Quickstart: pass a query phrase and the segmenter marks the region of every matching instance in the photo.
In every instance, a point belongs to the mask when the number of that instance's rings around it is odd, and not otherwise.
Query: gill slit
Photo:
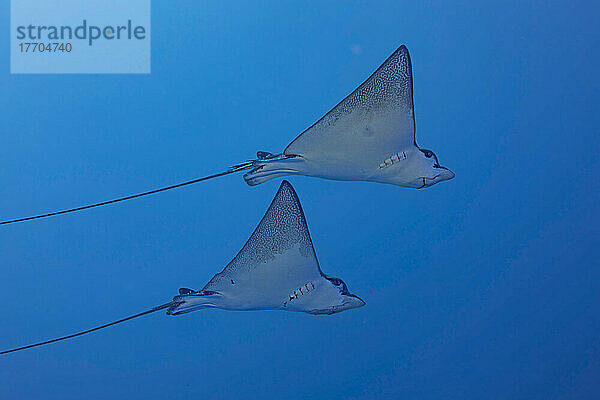
[[[379,168],[381,169],[389,166],[393,164],[406,159],[407,157],[405,152],[404,151],[401,153],[396,153],[391,156],[383,161],[383,162],[379,164]]]
[[[310,292],[315,289],[315,286],[313,282],[308,282],[297,289],[293,290],[293,292],[288,295],[288,299],[287,300],[283,302],[283,307],[286,307],[288,303],[294,300],[299,298],[301,296]],[[300,293],[300,295],[297,294],[298,290]],[[304,292],[303,290],[304,287]]]

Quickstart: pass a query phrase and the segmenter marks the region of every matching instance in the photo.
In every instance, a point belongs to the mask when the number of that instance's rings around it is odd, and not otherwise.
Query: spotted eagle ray
[[[178,315],[201,309],[214,308],[245,311],[254,310],[276,310],[302,312],[318,315],[323,314],[333,314],[346,310],[363,306],[365,302],[349,292],[346,285],[341,279],[328,276],[322,272],[318,262],[302,208],[296,193],[290,183],[284,180],[266,213],[244,246],[229,264],[221,272],[217,274],[199,291],[183,288],[179,289],[179,294],[170,302],[140,313],[103,325],[70,335],[0,352],[5,354],[51,343],[83,335],[151,313],[167,308],[167,315]]]
[[[250,185],[256,185],[275,178],[291,175],[301,175],[341,181],[370,181],[420,189],[451,179],[455,176],[453,172],[439,164],[437,156],[430,150],[420,148],[416,143],[414,114],[412,65],[408,49],[403,44],[364,82],[330,111],[290,143],[280,155],[262,151],[257,152],[257,158],[234,166],[220,173],[145,192],[74,208],[0,222],[0,225],[42,218],[101,206],[165,191],[230,174],[248,170],[243,179]]]

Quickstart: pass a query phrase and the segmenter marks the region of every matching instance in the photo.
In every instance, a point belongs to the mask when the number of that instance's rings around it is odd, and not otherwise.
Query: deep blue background
[[[0,219],[8,219],[127,194],[206,175],[253,156],[256,150],[278,151],[358,85],[401,43],[408,44],[413,60],[418,143],[435,151],[443,164],[457,172],[454,180],[420,191],[379,184],[336,182],[300,177],[291,179],[302,201],[323,271],[342,278],[368,305],[327,318],[280,312],[203,311],[175,318],[157,313],[89,336],[0,358],[0,399],[107,399],[225,398],[300,399],[312,398],[501,399],[588,399],[600,397],[599,197],[598,183],[600,136],[598,3],[578,1],[435,2],[426,4],[323,2],[153,2],[152,75],[9,75],[9,8],[7,0],[0,5],[4,34],[0,36]],[[157,196],[67,216],[0,227],[1,349],[65,334],[134,313],[169,300],[181,285],[199,289],[235,255],[262,216],[280,183],[276,180],[251,189],[236,175]]]

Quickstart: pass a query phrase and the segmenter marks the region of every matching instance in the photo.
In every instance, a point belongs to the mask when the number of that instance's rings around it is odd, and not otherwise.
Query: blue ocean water
[[[300,196],[321,266],[330,275],[342,277],[352,291],[367,302],[365,307],[326,317],[280,312],[205,311],[174,317],[156,313],[98,333],[0,358],[0,399],[161,399],[178,397],[292,399],[320,398],[341,399],[590,399],[599,397],[600,347],[598,154],[600,146],[598,4],[582,1],[435,2],[407,4],[399,2],[154,2],[152,6],[152,73],[148,75],[9,75],[9,28],[0,37],[0,117],[0,216],[2,220],[107,199],[209,174],[253,156],[256,149],[277,152],[357,86],[403,42],[412,55],[418,144],[435,151],[441,163],[457,173],[453,180],[420,191],[379,184],[329,181],[300,177],[290,179]],[[168,301],[181,286],[199,289],[235,255],[261,218],[278,187],[279,180],[248,188],[240,176],[229,176],[187,188],[86,212],[0,228],[0,301],[3,307],[0,349],[27,344],[108,322]],[[2,2],[0,12],[8,27],[9,4]]]

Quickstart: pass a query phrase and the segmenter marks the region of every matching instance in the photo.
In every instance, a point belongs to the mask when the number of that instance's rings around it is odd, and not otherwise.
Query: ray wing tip
[[[291,190],[292,192],[296,192],[295,191],[293,187],[290,182],[284,179],[281,183],[280,185],[280,189],[278,190],[285,190],[283,189]]]
[[[403,44],[399,46],[395,52],[395,53],[400,54],[398,53],[403,53],[410,57],[409,51],[407,46],[404,44]]]
[[[286,180],[282,180],[278,191],[276,195],[276,197],[282,196],[283,195],[288,194],[287,198],[293,202],[300,204],[300,201],[296,191],[290,182]]]

